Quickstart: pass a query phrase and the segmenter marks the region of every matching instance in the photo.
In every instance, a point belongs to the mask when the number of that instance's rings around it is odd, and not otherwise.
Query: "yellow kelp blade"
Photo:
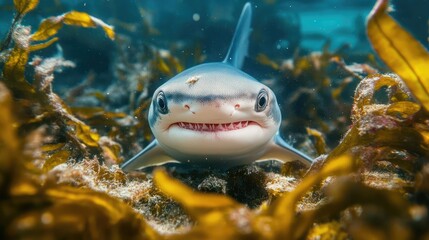
[[[1,79],[6,85],[12,91],[14,95],[30,97],[35,93],[34,89],[32,85],[28,83],[25,79],[25,67],[28,61],[29,54],[29,50],[22,48],[17,44],[12,51],[5,64],[3,70],[3,77]]]
[[[181,204],[188,212],[193,217],[197,219],[208,212],[213,211],[217,209],[224,209],[236,207],[241,205],[235,201],[227,196],[218,194],[194,192],[191,188],[185,185],[179,181],[169,176],[165,170],[157,169],[154,173],[154,182],[158,189],[159,188],[161,192],[170,197]]]
[[[69,12],[64,14],[63,17],[63,21],[65,24],[78,26],[85,27],[95,27],[96,25],[92,20],[90,15],[83,12],[71,11]]]
[[[370,41],[374,49],[387,66],[402,78],[415,96],[422,104],[425,109],[429,111],[429,54],[422,44],[418,41],[409,33],[398,24],[392,17],[387,14],[387,10],[389,2],[388,0],[378,0],[368,18],[367,23],[367,33]]]
[[[31,39],[33,41],[41,41],[46,40],[56,34],[63,25],[61,18],[57,17],[51,17],[44,19],[39,26],[38,30],[34,33],[32,34]]]
[[[64,14],[64,20],[63,20],[65,24],[70,25],[86,27],[96,27],[98,26],[102,28],[105,32],[108,37],[112,40],[115,38],[115,34],[113,30],[113,27],[105,23],[101,20],[83,12],[71,11],[69,12]]]
[[[39,4],[39,0],[14,0],[14,3],[15,7],[19,14],[25,14],[33,10]]]
[[[9,91],[5,85],[0,81],[0,128],[2,129],[0,132],[0,192],[5,198],[5,194],[10,191],[9,190],[10,185],[13,181],[12,180],[17,169],[19,155],[18,157],[16,153],[20,152],[20,148],[18,140],[16,136],[16,122],[12,113],[13,102],[12,101],[12,97]]]
[[[71,152],[68,150],[64,149],[48,155],[45,155],[44,158],[46,158],[45,163],[44,163],[42,168],[43,172],[47,172],[49,171],[56,166],[63,163],[67,162],[71,155]]]
[[[113,40],[115,37],[115,33],[112,26],[105,23],[101,20],[97,18],[93,17],[86,13],[74,11],[70,11],[62,15],[48,18],[43,20],[38,29],[31,37],[31,40],[36,41],[41,41],[46,40],[51,37],[55,35],[62,28],[63,24],[84,27],[86,28],[99,26],[103,29],[108,37]]]
[[[98,142],[100,138],[99,134],[95,132],[93,132],[89,126],[83,123],[75,121],[69,121],[69,125],[75,127],[76,135],[77,138],[88,146],[94,147],[98,147],[99,146]]]
[[[8,211],[10,221],[4,226],[6,239],[161,239],[157,232],[148,225],[142,216],[125,203],[106,194],[89,189],[72,187],[72,186],[50,184],[40,187],[35,183],[27,179],[23,179],[14,184],[12,191],[11,202],[2,203],[2,207]]]
[[[315,129],[307,127],[306,130],[308,135],[314,138],[314,143],[317,154],[321,155],[326,153],[327,151],[327,147],[325,139],[322,132],[319,131]]]
[[[31,52],[40,50],[48,47],[54,43],[58,41],[58,37],[54,37],[47,41],[39,44],[32,45],[29,47],[29,51]]]
[[[351,173],[355,168],[356,163],[352,156],[348,154],[345,154],[329,160],[321,170],[315,174],[306,176],[298,186],[291,192],[287,193],[276,200],[270,207],[268,211],[273,218],[276,219],[276,223],[273,229],[277,236],[282,236],[282,239],[292,239],[293,234],[298,234],[296,227],[296,224],[302,224],[301,228],[305,225],[310,223],[297,223],[296,216],[296,207],[298,202],[303,196],[324,179],[330,176],[339,176]]]

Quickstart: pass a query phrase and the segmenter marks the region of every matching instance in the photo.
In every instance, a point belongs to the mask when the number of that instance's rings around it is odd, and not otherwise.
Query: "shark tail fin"
[[[249,36],[251,32],[251,27],[252,9],[251,5],[248,1],[244,6],[239,20],[237,25],[235,31],[233,38],[226,57],[223,62],[231,65],[235,67],[240,69],[243,64],[245,56],[247,55],[249,43]]]

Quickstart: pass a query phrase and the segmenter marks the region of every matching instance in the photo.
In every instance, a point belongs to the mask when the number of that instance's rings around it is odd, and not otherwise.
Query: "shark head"
[[[226,63],[208,63],[191,68],[178,75],[157,89],[153,97],[149,112],[149,121],[152,131],[160,146],[166,150],[170,155],[178,156],[181,161],[197,159],[218,158],[230,158],[237,159],[252,154],[263,153],[263,150],[278,130],[281,119],[280,110],[275,96],[271,89],[240,70]]]

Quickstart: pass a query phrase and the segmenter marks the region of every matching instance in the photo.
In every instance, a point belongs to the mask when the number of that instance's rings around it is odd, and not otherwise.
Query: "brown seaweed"
[[[60,133],[64,133],[66,139],[65,144],[55,143],[58,148],[52,148],[44,154],[46,161],[43,168],[47,170],[58,164],[66,161],[71,158],[81,158],[95,153],[101,156],[103,152],[114,158],[113,162],[119,162],[119,155],[113,156],[119,151],[110,149],[108,145],[99,145],[100,136],[87,125],[73,115],[64,101],[52,91],[52,82],[54,78],[53,71],[66,67],[74,67],[74,63],[65,60],[60,57],[45,59],[35,57],[31,63],[35,70],[34,79],[31,83],[25,79],[24,71],[31,52],[47,47],[58,39],[52,38],[64,24],[86,27],[101,26],[110,38],[114,38],[113,28],[100,20],[85,13],[71,11],[59,16],[43,20],[38,30],[32,34],[30,28],[19,25],[12,25],[11,30],[15,45],[5,63],[3,70],[2,80],[13,93],[15,98],[20,99],[21,109],[27,116],[21,120],[20,125],[21,131],[31,130],[48,122],[54,122]],[[14,1],[18,15],[24,15],[37,6],[38,1]],[[39,44],[33,45],[33,41],[46,41]],[[77,152],[71,149],[80,149]]]
[[[429,104],[429,97],[428,86],[429,72],[427,66],[429,59],[429,54],[425,47],[403,28],[391,17],[387,13],[389,0],[378,0],[368,18],[367,28],[368,36],[374,49],[387,65],[404,80],[415,96],[422,104],[427,111]]]
[[[37,6],[38,1],[15,1],[18,16],[12,24],[10,38],[1,47],[6,60],[0,85],[0,212],[1,239],[47,238],[136,239],[426,239],[429,234],[428,198],[429,194],[429,119],[425,86],[427,51],[385,12],[389,1],[379,0],[368,20],[368,35],[376,51],[389,67],[398,75],[377,73],[374,62],[368,57],[368,62],[351,66],[346,65],[340,53],[330,53],[326,49],[320,54],[297,56],[286,64],[278,63],[263,55],[257,57],[260,63],[277,70],[281,76],[292,76],[296,80],[303,80],[306,89],[298,88],[286,102],[293,105],[306,94],[316,98],[312,86],[334,104],[330,108],[340,109],[334,119],[328,121],[316,111],[306,113],[318,124],[308,125],[306,138],[313,137],[315,145],[314,149],[320,156],[306,173],[304,168],[293,162],[283,165],[282,174],[266,173],[264,181],[270,198],[254,210],[225,194],[198,192],[169,175],[165,170],[157,169],[152,176],[141,173],[124,173],[116,166],[121,160],[121,150],[137,138],[146,120],[141,113],[147,110],[148,103],[144,98],[140,106],[130,100],[130,113],[110,111],[104,107],[69,107],[52,89],[55,68],[73,67],[73,63],[61,58],[33,58],[31,64],[35,71],[33,81],[27,81],[24,73],[30,52],[46,47],[57,40],[54,36],[63,23],[87,27],[101,26],[112,37],[111,28],[89,15],[72,11],[43,21],[36,34],[19,24],[23,16]],[[182,64],[171,54],[152,49],[147,51],[144,63],[151,67],[150,74],[143,77],[137,74],[125,85],[143,93],[151,82],[162,76],[170,76],[183,69]],[[340,102],[343,91],[352,82],[351,78],[360,80],[349,108],[351,112],[350,125],[345,124],[345,116],[338,114],[348,107]],[[324,137],[332,131],[328,126],[337,126],[343,135],[342,140],[329,151]],[[342,77],[337,77],[339,71],[329,72],[328,67],[337,64],[341,70]],[[291,183],[273,187],[267,185],[284,181],[291,176]],[[117,77],[126,79],[130,72],[123,71]],[[124,122],[128,118],[138,117],[137,122]],[[167,233],[161,226],[174,225]],[[34,40],[41,40],[40,45],[33,45]],[[341,79],[331,86],[334,78]],[[12,40],[15,45],[7,50]]]
[[[0,137],[1,141],[0,148],[1,155],[0,168],[0,190],[1,194],[0,207],[2,215],[0,221],[2,239],[19,239],[36,238],[54,239],[63,238],[120,239],[125,235],[134,239],[144,238],[147,234],[154,240],[157,235],[147,225],[140,215],[121,201],[105,194],[86,189],[82,189],[50,182],[41,185],[41,180],[25,171],[24,164],[33,158],[22,153],[26,143],[18,139],[17,129],[13,123],[15,122],[12,112],[14,104],[10,94],[3,84],[0,84],[0,103],[2,114]],[[102,221],[103,225],[98,224]]]

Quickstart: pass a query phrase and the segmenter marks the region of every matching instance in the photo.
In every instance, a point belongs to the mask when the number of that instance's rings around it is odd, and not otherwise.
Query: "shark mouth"
[[[225,123],[197,123],[183,122],[179,122],[174,124],[172,124],[182,128],[195,131],[210,132],[230,131],[242,129],[247,127],[250,125],[258,125],[256,122],[252,121],[237,121],[239,122]]]

